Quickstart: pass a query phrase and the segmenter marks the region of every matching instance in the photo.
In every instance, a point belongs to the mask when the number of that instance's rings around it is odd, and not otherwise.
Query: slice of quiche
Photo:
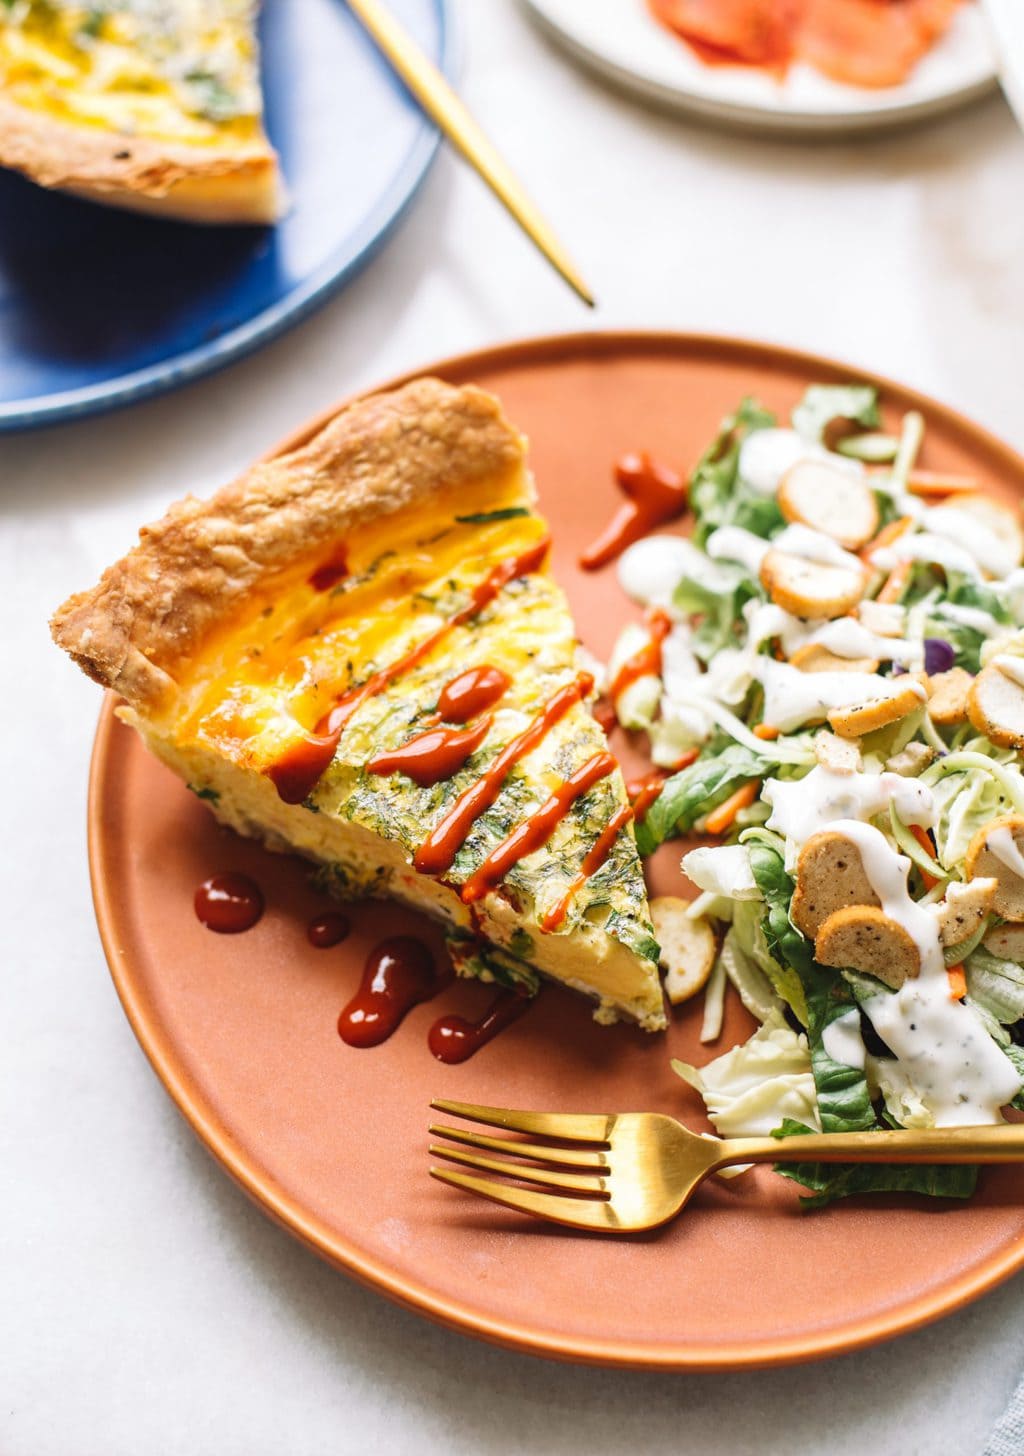
[[[282,193],[276,156],[263,131],[254,0],[0,0],[0,164],[20,171],[37,182],[109,204],[203,223],[269,223],[281,213]]]
[[[524,444],[491,395],[425,378],[343,409],[303,447],[259,465],[205,503],[189,497],[141,534],[139,545],[105,573],[98,586],[69,600],[52,619],[53,637],[89,675],[125,699],[119,712],[228,825],[277,849],[297,851],[320,864],[326,885],[343,896],[396,897],[445,921],[457,970],[532,987],[539,972],[596,998],[598,1019],[632,1018],[651,1031],[665,1026],[658,958],[622,775],[588,706],[594,683],[577,662],[578,646],[566,599],[548,570],[548,536],[525,464]]]

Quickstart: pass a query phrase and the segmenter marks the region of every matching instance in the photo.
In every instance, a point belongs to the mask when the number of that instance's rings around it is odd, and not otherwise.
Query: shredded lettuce
[[[806,1000],[799,976],[792,967],[776,958],[772,951],[765,928],[767,922],[764,903],[759,900],[757,902],[745,901],[737,904],[734,910],[733,923],[738,938],[751,959],[766,979],[777,996],[789,1006],[802,1025],[807,1025],[808,1015]]]
[[[642,855],[649,855],[661,842],[692,829],[696,821],[727,798],[744,783],[761,777],[778,765],[740,745],[722,739],[714,740],[693,764],[667,779],[660,794],[636,828],[637,843]],[[772,745],[765,744],[769,754]]]
[[[751,952],[752,949],[737,930],[737,916],[734,912],[734,919],[724,939],[719,956],[729,980],[735,988],[748,1012],[760,1021],[765,1022],[782,1013],[782,1003],[776,995],[770,980]]]
[[[738,478],[739,449],[745,437],[754,430],[772,427],[776,422],[776,417],[751,398],[745,398],[735,412],[722,421],[718,435],[696,466],[689,485],[689,503],[697,519],[693,539],[697,546],[703,546],[711,532],[725,525],[739,525],[764,538],[783,525],[783,520],[776,501],[757,496],[742,485]]]
[[[682,869],[699,889],[737,901],[760,900],[761,896],[751,868],[749,852],[743,844],[718,846],[702,846],[687,853],[682,860]]]
[[[983,947],[978,947],[965,959],[964,966],[969,995],[976,1004],[1002,1024],[1007,1025],[1013,1024],[1024,1018],[1024,968],[1014,962],[995,956]]]
[[[866,430],[877,430],[881,424],[877,389],[868,385],[849,384],[845,385],[812,385],[806,391],[802,399],[792,411],[792,424],[803,438],[812,443],[821,443],[826,426],[834,419],[850,420]]]
[[[938,859],[945,870],[955,870],[962,866],[969,845],[976,832],[994,819],[1017,808],[1006,792],[1004,779],[993,771],[996,766],[992,760],[983,760],[983,768],[968,764],[958,770],[954,760],[980,758],[973,755],[951,755],[940,765],[927,771],[924,780],[935,779],[930,785],[938,817],[934,832]]]
[[[759,587],[749,576],[742,566],[729,562],[713,562],[703,557],[703,570],[700,577],[683,576],[673,593],[673,603],[682,612],[698,615],[700,619],[693,632],[692,641],[695,654],[707,664],[721,649],[737,643],[737,625],[743,622],[742,609],[746,602],[763,595]]]
[[[769,1136],[782,1120],[795,1118],[818,1129],[814,1088],[805,1036],[794,1032],[777,1013],[765,1022],[747,1041],[700,1068],[673,1059],[672,1069],[701,1094],[715,1130],[723,1137]]]

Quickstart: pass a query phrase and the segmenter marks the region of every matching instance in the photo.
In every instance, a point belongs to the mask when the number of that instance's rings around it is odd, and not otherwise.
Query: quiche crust
[[[222,145],[199,146],[140,136],[129,137],[101,127],[75,124],[0,96],[0,165],[16,170],[40,185],[70,192],[97,202],[182,220],[214,224],[272,224],[282,213],[285,199],[275,151],[265,137]]]
[[[69,599],[50,620],[54,640],[97,682],[119,693],[131,706],[154,712],[174,693],[176,667],[189,661],[222,618],[229,615],[248,591],[272,586],[274,578],[313,558],[349,528],[405,509],[442,488],[454,489],[523,469],[525,441],[508,422],[494,397],[474,387],[455,388],[435,379],[423,377],[395,391],[365,397],[340,410],[304,447],[258,464],[205,501],[189,496],[173,506],[161,520],[140,530],[139,545],[105,571],[98,585]]]

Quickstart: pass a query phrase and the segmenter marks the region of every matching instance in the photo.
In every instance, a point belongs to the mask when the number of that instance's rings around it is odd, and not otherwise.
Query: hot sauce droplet
[[[347,916],[338,912],[328,912],[312,919],[307,928],[307,937],[310,944],[317,948],[324,949],[332,947],[347,938],[351,929],[351,924]]]
[[[438,700],[437,709],[442,719],[450,722],[463,723],[493,707],[502,697],[511,683],[511,678],[500,669],[487,665],[472,668],[458,676],[446,685]]]
[[[348,575],[347,557],[343,547],[330,558],[316,569],[309,578],[310,585],[317,591],[326,591],[331,589]]]
[[[444,1017],[435,1022],[428,1033],[428,1047],[436,1059],[447,1064],[457,1064],[467,1060],[496,1036],[502,1030],[523,1015],[532,1003],[531,998],[504,989],[479,1020],[474,1022],[457,1015]]]
[[[606,528],[581,555],[579,564],[588,570],[594,570],[606,564],[636,540],[680,515],[687,509],[687,481],[676,472],[652,460],[646,452],[622,455],[614,467],[615,481],[628,499],[619,508]]]
[[[289,804],[298,804],[308,798],[333,759],[337,750],[341,729],[324,734],[306,735],[290,748],[266,770],[282,801]]]
[[[440,987],[431,954],[422,942],[406,936],[388,938],[374,948],[367,957],[359,990],[342,1011],[338,1023],[338,1034],[347,1045],[363,1048],[379,1045],[395,1031],[408,1012],[416,1005],[431,998]]]
[[[432,729],[415,737],[396,749],[375,756],[366,766],[371,773],[382,775],[401,773],[422,787],[429,787],[451,777],[462,768],[483,741],[491,726],[492,718],[487,714],[470,728],[460,730],[442,727]]]
[[[218,933],[233,934],[247,930],[257,923],[264,911],[264,899],[259,887],[247,876],[235,872],[210,877],[198,887],[194,896],[194,906],[197,917],[208,928]]]

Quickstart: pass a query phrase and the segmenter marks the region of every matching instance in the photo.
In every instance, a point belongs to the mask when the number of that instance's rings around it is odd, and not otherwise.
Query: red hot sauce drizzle
[[[559,719],[592,690],[593,680],[589,674],[580,674],[574,681],[565,685],[552,695],[522,733],[511,740],[475,782],[462,793],[414,855],[414,865],[420,872],[441,875],[449,869],[477,818],[489,808],[497,798],[512,767],[535,748]]]
[[[683,753],[677,761],[672,765],[671,769],[655,769],[641,777],[627,781],[626,788],[627,794],[632,804],[635,821],[640,824],[653,802],[659,797],[670,773],[678,773],[695,762],[699,755],[698,748],[693,748]]]
[[[580,556],[580,565],[588,570],[596,570],[618,556],[626,547],[658,527],[674,519],[687,509],[687,481],[676,472],[652,460],[646,452],[625,454],[615,463],[614,472],[616,482],[627,498],[619,508],[606,528]]]
[[[438,700],[437,709],[442,720],[458,723],[465,723],[478,714],[488,711],[498,703],[511,684],[511,678],[503,670],[487,665],[469,669],[455,678],[445,686]]]
[[[481,717],[471,728],[461,729],[437,727],[420,734],[393,750],[376,755],[366,766],[371,773],[382,775],[401,773],[422,787],[429,787],[449,778],[461,769],[483,741],[493,722],[492,715]]]
[[[543,930],[549,932],[556,930],[564,921],[573,900],[589,878],[601,868],[607,859],[619,833],[632,816],[633,810],[629,805],[622,805],[611,817],[585,858],[580,870],[559,902],[541,917],[540,923]]]
[[[672,620],[665,611],[655,608],[648,614],[647,625],[650,636],[648,642],[623,663],[617,672],[608,690],[610,697],[614,700],[636,681],[647,675],[660,676],[662,668],[662,645],[672,628]]]
[[[497,564],[473,590],[468,604],[443,623],[400,659],[375,673],[364,682],[343,694],[319,722],[313,735],[308,735],[266,770],[284,802],[299,803],[306,799],[333,759],[345,724],[362,703],[382,692],[391,682],[416,666],[455,628],[466,623],[493,602],[503,588],[516,578],[540,570],[550,546],[550,537],[545,537],[522,553]]]
[[[637,823],[642,822],[649,808],[660,795],[667,778],[666,771],[656,770],[642,778],[629,781],[626,786],[628,795],[631,801],[634,817]]]
[[[456,1064],[466,1061],[505,1028],[525,1013],[532,1003],[532,998],[504,989],[491,1004],[481,1019],[474,1022],[457,1015],[444,1017],[435,1022],[428,1033],[428,1046],[435,1058],[446,1064]]]
[[[234,934],[250,929],[261,918],[264,908],[264,898],[258,886],[247,876],[235,872],[210,877],[198,887],[194,896],[194,906],[197,917],[207,928],[222,934]]]
[[[465,903],[476,901],[498,885],[516,862],[544,846],[573,803],[596,783],[610,774],[618,767],[617,761],[610,753],[604,752],[593,756],[553,792],[548,799],[497,846],[461,887],[460,896]]]
[[[613,703],[606,699],[597,701],[592,710],[595,720],[605,733],[607,737],[617,725],[617,717]]]
[[[307,938],[310,944],[319,949],[330,948],[347,938],[352,927],[347,916],[338,912],[328,912],[312,919],[307,926]]]
[[[408,1012],[416,1005],[433,997],[443,983],[436,975],[432,955],[424,944],[408,936],[397,936],[385,940],[376,946],[367,957],[359,989],[342,1011],[338,1023],[338,1034],[347,1045],[364,1049],[381,1044],[395,1031]]]

